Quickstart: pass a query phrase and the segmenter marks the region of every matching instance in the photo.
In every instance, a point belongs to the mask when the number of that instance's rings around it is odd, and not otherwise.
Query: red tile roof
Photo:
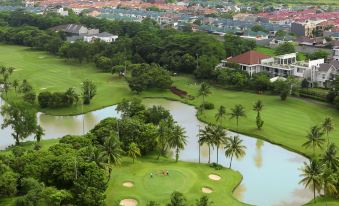
[[[261,59],[269,58],[270,56],[260,53],[256,51],[249,51],[242,54],[238,55],[237,56],[228,58],[227,61],[236,63],[241,64],[252,65],[259,64]]]

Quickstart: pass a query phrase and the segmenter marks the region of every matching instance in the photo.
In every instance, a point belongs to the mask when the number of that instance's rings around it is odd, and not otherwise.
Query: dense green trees
[[[285,43],[284,43],[278,46],[275,50],[275,55],[281,55],[291,53],[295,53],[295,48],[293,44],[288,42],[287,42]]]
[[[100,145],[93,144],[89,136],[67,136],[59,141],[60,143],[52,146],[47,150],[43,151],[39,150],[27,150],[20,147],[13,148],[9,154],[0,155],[0,191],[6,191],[6,194],[1,193],[0,196],[7,196],[20,194],[20,198],[17,198],[16,205],[65,205],[69,204],[76,205],[103,205],[105,196],[104,192],[106,188],[107,175],[104,169],[99,167],[89,156],[90,148],[96,148],[96,150],[103,151]]]
[[[169,72],[165,70],[161,67],[159,65],[153,64],[139,64],[137,65],[133,65],[133,68],[131,72],[131,76],[132,77],[128,78],[128,82],[129,86],[133,92],[139,93],[147,89],[166,89],[170,87],[172,83],[172,81]]]
[[[227,57],[231,56],[235,56],[250,50],[254,49],[256,45],[255,41],[251,40],[242,39],[241,37],[229,34],[226,34],[224,38],[224,44],[226,55]]]
[[[39,93],[38,98],[38,102],[41,108],[51,108],[68,107],[74,104],[78,103],[79,99],[79,95],[77,94],[73,88],[69,88],[66,92],[53,92],[46,91]]]
[[[2,114],[4,118],[3,123],[1,126],[3,128],[10,127],[14,130],[13,131],[12,135],[15,140],[15,142],[18,146],[21,140],[23,140],[33,133],[35,133],[37,125],[37,120],[36,116],[35,111],[31,109],[26,109],[30,107],[29,106],[23,103],[14,103],[14,102],[10,105],[4,105],[2,108],[1,114]]]

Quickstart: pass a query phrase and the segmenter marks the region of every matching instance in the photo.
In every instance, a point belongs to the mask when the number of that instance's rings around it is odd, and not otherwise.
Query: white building
[[[333,60],[339,61],[339,47],[337,47],[333,49]]]
[[[97,39],[99,39],[100,40],[108,43],[115,42],[118,37],[117,35],[114,35],[107,32],[101,32],[103,33],[93,34],[88,34],[84,36],[83,40],[86,42],[92,42]]]
[[[320,59],[307,61],[297,61],[297,54],[293,53],[271,57],[268,56],[255,51],[249,51],[247,52],[227,59],[222,61],[220,67],[228,67],[228,63],[236,63],[240,65],[240,69],[248,72],[251,78],[255,73],[264,72],[269,73],[271,77],[283,77],[294,76],[301,79],[308,79],[312,84],[312,86],[326,87],[329,80],[333,79],[339,70],[339,61],[333,61],[329,64],[324,64],[324,59]]]

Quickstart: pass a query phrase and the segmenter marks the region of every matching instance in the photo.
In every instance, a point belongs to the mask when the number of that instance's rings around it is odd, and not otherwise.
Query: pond
[[[300,181],[300,170],[304,161],[308,161],[305,157],[264,141],[242,135],[239,135],[247,149],[246,154],[242,159],[233,161],[232,168],[239,171],[243,176],[243,181],[234,192],[234,196],[241,201],[251,204],[263,206],[273,206],[301,205],[309,201],[312,197],[312,193],[297,183]],[[119,115],[115,110],[116,106],[111,106],[106,108],[88,113],[84,115],[72,116],[52,116],[41,113],[37,114],[39,123],[45,130],[45,135],[44,139],[58,138],[68,134],[79,135],[85,133],[95,126],[99,121],[108,117],[119,117]],[[176,121],[185,129],[188,140],[186,148],[180,153],[180,160],[185,161],[198,162],[199,158],[199,147],[197,141],[197,135],[200,127],[205,125],[195,117],[196,111],[194,107],[178,102],[159,99],[145,99],[145,104],[149,106],[154,105],[161,105],[170,111]],[[4,129],[0,131],[0,148],[3,149],[7,146],[14,143],[10,129]],[[223,149],[219,149],[219,163],[229,167],[229,159],[225,157]],[[207,163],[208,159],[208,148],[204,145],[201,149],[201,162]],[[212,149],[211,156],[211,162],[216,161],[216,151]],[[237,134],[228,132],[230,136]],[[2,124],[2,118],[0,115],[0,124]],[[33,137],[28,138],[33,140]]]

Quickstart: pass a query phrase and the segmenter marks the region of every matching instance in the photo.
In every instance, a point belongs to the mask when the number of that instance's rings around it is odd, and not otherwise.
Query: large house
[[[86,42],[93,42],[93,41],[98,39],[100,40],[108,43],[115,42],[118,37],[119,36],[111,34],[107,32],[105,32],[99,33],[99,29],[91,29],[86,27],[82,25],[74,24],[64,24],[66,25],[61,25],[54,27],[50,29],[57,32],[61,31],[65,32],[68,36],[66,40],[72,43],[77,40],[82,40]]]
[[[238,55],[234,57],[231,57],[225,60],[222,60],[222,66],[226,66],[227,62],[238,63],[240,66],[241,70],[246,71],[250,74],[251,78],[252,76],[252,75],[261,71],[261,60],[264,59],[269,58],[270,56],[260,53],[256,51],[249,51],[242,54]]]
[[[272,57],[266,55],[255,51],[249,51],[242,54],[222,60],[222,61],[219,67],[223,68],[227,68],[228,63],[236,63],[240,65],[240,69],[249,73],[250,77],[252,77],[254,73],[265,72],[269,73],[271,77],[283,77],[294,76],[300,79],[308,79],[311,83],[312,86],[326,87],[328,82],[329,81],[333,80],[339,71],[339,62],[335,60],[329,63],[324,63],[324,59],[311,60],[307,61],[297,61],[297,54],[295,53],[286,54]]]

